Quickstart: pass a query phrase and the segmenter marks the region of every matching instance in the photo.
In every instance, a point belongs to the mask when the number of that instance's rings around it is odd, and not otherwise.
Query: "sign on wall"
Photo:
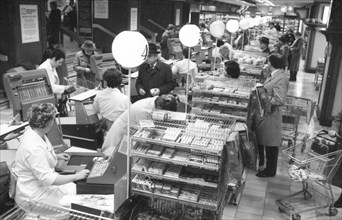
[[[95,0],[94,3],[94,18],[99,19],[108,19],[108,0]]]
[[[78,23],[79,27],[78,28],[79,32],[79,36],[83,38],[83,39],[92,40],[93,36],[93,31],[92,24],[93,26],[92,11],[92,0],[81,0],[83,1],[78,1]]]
[[[19,5],[20,9],[20,15],[21,29],[22,43],[40,42],[39,41],[39,37],[38,16],[38,9],[37,5]]]

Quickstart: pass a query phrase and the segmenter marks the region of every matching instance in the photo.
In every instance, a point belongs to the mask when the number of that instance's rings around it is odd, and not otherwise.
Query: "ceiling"
[[[264,3],[268,1],[270,2],[274,4],[276,6],[284,6],[284,5],[296,7],[303,7],[310,4],[314,3],[314,0],[267,0],[267,1],[263,0],[215,0],[213,1],[227,3],[236,5],[247,6],[257,6],[255,5],[270,6],[268,3]]]

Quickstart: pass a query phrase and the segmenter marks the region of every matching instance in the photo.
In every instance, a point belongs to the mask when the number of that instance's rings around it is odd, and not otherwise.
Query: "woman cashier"
[[[15,200],[18,205],[28,200],[32,200],[50,204],[59,205],[59,202],[64,195],[72,194],[76,194],[76,186],[73,182],[87,177],[89,170],[82,170],[75,174],[67,175],[60,175],[55,170],[59,160],[68,160],[69,156],[64,153],[56,155],[52,146],[49,140],[45,134],[50,130],[54,122],[57,111],[54,105],[49,103],[45,103],[38,105],[34,104],[28,111],[28,120],[30,127],[24,134],[21,140],[14,162],[13,172],[17,177],[17,183],[16,187]]]

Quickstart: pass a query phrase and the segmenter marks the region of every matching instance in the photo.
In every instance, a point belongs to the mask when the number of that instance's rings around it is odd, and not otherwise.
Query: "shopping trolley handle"
[[[334,135],[330,135],[328,131],[324,129],[320,129],[322,130],[319,130],[316,136],[319,136],[323,134],[327,134],[331,137],[335,137],[341,140],[342,140],[342,137],[336,132],[335,131]]]

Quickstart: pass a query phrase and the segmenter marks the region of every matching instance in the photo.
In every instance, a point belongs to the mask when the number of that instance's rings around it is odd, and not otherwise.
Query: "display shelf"
[[[234,98],[247,99],[248,101],[249,97],[249,93],[248,96],[246,93],[246,95],[235,93],[221,92],[210,90],[196,89],[192,89],[193,93],[204,94],[214,95],[219,96],[225,96]]]
[[[195,152],[199,152],[208,153],[212,155],[220,155],[223,148],[223,145],[221,146],[219,150],[207,148],[208,147],[204,147],[197,145],[188,145],[174,142],[162,140],[155,140],[146,138],[136,137],[132,137],[133,140],[142,143],[156,145],[160,145],[172,148],[186,149],[191,150]]]
[[[131,136],[132,142],[132,146],[130,149],[130,174],[131,194],[136,194],[148,198],[152,198],[152,202],[158,199],[176,203],[185,207],[198,208],[200,213],[205,211],[215,217],[210,219],[221,219],[221,207],[225,206],[224,195],[227,190],[231,171],[228,161],[228,148],[230,137],[235,126],[236,118],[225,118],[218,115],[214,116],[208,116],[180,113],[174,113],[160,110],[152,112],[150,122],[142,123],[151,127],[142,127]]]
[[[132,170],[133,175],[134,174],[137,174],[147,176],[156,179],[166,180],[171,181],[180,182],[184,183],[197,185],[207,187],[213,188],[217,188],[218,186],[218,184],[217,183],[213,183],[202,181],[204,182],[191,180],[181,178],[165,176],[165,175],[154,174],[149,172]]]
[[[193,98],[193,103],[199,103],[214,104],[222,106],[232,107],[234,108],[238,108],[247,109],[247,106],[245,105],[231,104],[231,103],[216,101],[218,102],[205,100],[198,98]]]
[[[225,118],[233,118],[237,120],[238,121],[242,122],[246,122],[247,118],[242,116],[232,115],[234,114],[220,113],[204,111],[201,109],[193,108],[192,111],[195,114],[200,114],[206,116],[216,117],[220,117],[224,119]]]
[[[164,194],[154,193],[147,191],[132,188],[132,192],[136,194],[150,197],[154,197],[163,198],[163,199],[181,203],[181,204],[188,205],[195,207],[206,209],[210,210],[215,211],[217,210],[218,206],[217,204],[214,205],[202,204],[198,202],[183,199],[171,196],[166,195]]]
[[[188,161],[184,161],[172,159],[165,158],[157,156],[149,155],[135,150],[131,150],[131,156],[135,157],[139,157],[148,159],[161,162],[174,164],[175,165],[189,166],[196,167],[208,170],[219,171],[220,167],[219,166],[204,164]]]

